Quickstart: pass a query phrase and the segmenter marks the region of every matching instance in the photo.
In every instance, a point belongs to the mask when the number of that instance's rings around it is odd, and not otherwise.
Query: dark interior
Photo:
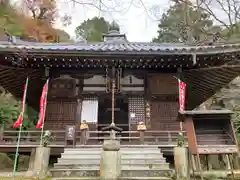
[[[128,101],[127,99],[120,96],[121,97],[116,97],[115,105],[114,118],[115,124],[119,127],[123,129],[123,131],[127,131],[129,130],[128,113]],[[112,116],[112,101],[111,97],[100,97],[99,100],[98,119],[98,130],[101,130],[102,127],[106,126],[111,124]]]
[[[214,118],[207,118],[207,117],[203,119],[194,118],[194,126],[195,128],[197,141],[198,145],[234,145],[235,143],[235,138],[233,134],[233,129],[231,125],[230,119],[226,118],[220,118],[222,117]]]

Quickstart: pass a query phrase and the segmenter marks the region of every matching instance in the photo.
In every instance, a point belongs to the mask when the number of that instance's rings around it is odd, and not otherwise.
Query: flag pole
[[[43,144],[43,137],[44,127],[45,115],[46,111],[45,113],[46,109],[47,103],[48,90],[49,80],[48,78],[46,83],[47,83],[46,93],[45,97],[46,99],[44,105],[44,112],[42,124],[41,133],[40,146],[44,145]]]
[[[22,125],[21,123],[18,133],[18,138],[16,150],[14,161],[13,176],[13,180],[15,179],[17,165],[19,153],[18,154],[19,150],[20,142],[22,127]],[[20,114],[22,114],[22,118],[24,113],[24,112]]]
[[[196,143],[196,148],[197,150],[196,155],[198,163],[198,167],[200,172],[201,180],[203,180],[202,168],[201,165],[200,156],[198,150],[197,144]],[[173,77],[178,80],[179,88],[179,97],[180,95],[180,83],[181,81],[178,77],[174,76]],[[182,126],[183,125],[179,125],[181,126],[181,133],[183,131]]]
[[[15,179],[17,166],[18,159],[19,153],[19,149],[21,136],[22,126],[23,119],[25,108],[25,104],[27,91],[28,85],[28,78],[27,78],[24,89],[24,97],[22,105],[22,111],[20,115],[22,115],[22,120],[18,133],[18,138],[16,150],[14,162],[13,173],[13,180]]]

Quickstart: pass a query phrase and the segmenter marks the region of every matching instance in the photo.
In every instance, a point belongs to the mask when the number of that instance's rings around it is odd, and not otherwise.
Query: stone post
[[[189,176],[188,158],[188,154],[187,149],[186,147],[175,147],[174,150],[174,155],[175,169],[177,174],[177,178],[188,178]]]
[[[238,153],[232,155],[233,161],[232,159],[234,166],[235,169],[240,169],[240,165],[239,161],[240,163],[240,158],[238,157],[240,157]]]
[[[81,134],[80,140],[80,144],[84,144],[83,145],[87,144],[88,136],[89,127],[86,121],[84,119],[80,126]]]
[[[145,126],[144,122],[139,122],[137,126],[137,131],[139,132],[140,136],[140,144],[144,144],[144,134],[146,130],[146,124]]]
[[[223,156],[223,160],[226,165],[226,169],[229,170],[233,169],[231,167],[231,165],[229,155],[230,154],[226,154],[224,155]]]
[[[120,149],[120,141],[115,139],[110,139],[112,140],[104,140],[103,146],[103,150],[101,155],[100,166],[100,180],[115,180],[119,179],[121,172],[121,155],[119,151]]]
[[[211,164],[209,159],[209,155],[206,155],[207,165],[207,170],[211,171],[213,168],[212,169],[212,164]]]
[[[50,154],[50,148],[48,147],[37,147],[36,150],[33,166],[33,176],[36,177],[40,178],[41,179],[45,178],[48,174],[48,169]]]
[[[36,154],[36,148],[33,148],[31,152],[29,160],[29,164],[28,171],[26,173],[26,177],[31,177],[33,174],[34,163]]]

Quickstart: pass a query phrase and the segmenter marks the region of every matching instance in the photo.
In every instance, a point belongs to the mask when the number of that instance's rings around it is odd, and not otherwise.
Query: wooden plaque
[[[174,77],[173,78],[174,74],[167,74],[169,75],[163,74],[150,74],[148,77],[148,87],[151,94],[158,95],[174,95],[178,94],[178,82]]]
[[[68,141],[75,141],[76,137],[76,130],[75,126],[73,126],[67,125],[66,128],[65,140]]]
[[[49,96],[56,97],[74,97],[76,94],[76,84],[75,80],[71,79],[54,79],[50,81],[49,90]]]

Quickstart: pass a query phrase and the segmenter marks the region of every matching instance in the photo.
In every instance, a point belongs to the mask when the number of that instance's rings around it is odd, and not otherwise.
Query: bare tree
[[[199,0],[200,4],[200,8],[204,9],[211,17],[227,30],[227,37],[229,38],[234,34],[236,34],[240,32],[240,0]]]
[[[54,0],[21,0],[22,2],[22,7],[26,8],[25,9],[25,13],[29,14],[30,13],[33,19],[38,20],[44,21],[50,23],[51,23],[54,21],[57,14],[56,1]]]
[[[141,9],[142,10],[142,14],[146,17],[146,22],[148,21],[147,20],[156,21],[159,19],[155,17],[152,12],[153,7],[147,4],[148,0],[110,0],[112,1],[106,0],[59,0],[56,2],[61,3],[67,3],[68,6],[72,4],[72,8],[79,8],[80,6],[81,10],[83,10],[87,12],[89,10],[95,10],[95,12],[99,14],[95,16],[102,16],[106,15],[111,18],[116,21],[119,21],[113,18],[116,14],[121,15],[128,13],[131,9],[132,7]],[[65,13],[61,18],[62,21],[64,25],[69,25],[72,19],[71,14],[72,13]]]

